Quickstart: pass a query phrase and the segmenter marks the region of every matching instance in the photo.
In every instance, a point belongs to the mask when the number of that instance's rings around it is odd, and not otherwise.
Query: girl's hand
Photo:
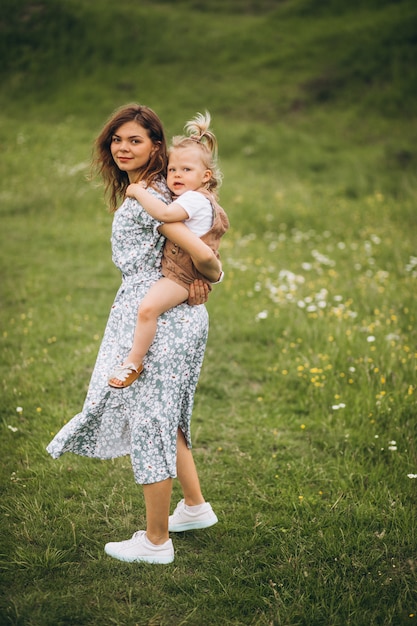
[[[126,190],[126,197],[134,197],[134,190],[135,184],[129,184],[129,185]]]
[[[132,183],[127,187],[126,192],[126,196],[131,197],[135,197],[135,193],[136,195],[140,190],[148,188],[145,182],[146,181],[141,181],[137,183]]]
[[[203,304],[208,301],[208,296],[209,292],[208,285],[201,280],[196,280],[190,284],[189,296],[187,302],[191,306]]]

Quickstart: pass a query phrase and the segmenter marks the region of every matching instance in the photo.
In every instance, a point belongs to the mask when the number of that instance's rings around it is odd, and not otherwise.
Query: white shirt
[[[174,201],[174,203],[182,207],[189,217],[184,222],[193,233],[200,237],[207,233],[211,229],[213,222],[213,210],[210,200],[203,194],[196,191],[185,191],[179,198]]]

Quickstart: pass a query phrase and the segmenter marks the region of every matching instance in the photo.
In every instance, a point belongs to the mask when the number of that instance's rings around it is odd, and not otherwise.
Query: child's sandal
[[[116,366],[110,377],[108,381],[109,386],[119,389],[128,387],[139,377],[143,370],[143,365],[141,364],[137,370],[133,363],[128,363],[130,364]]]

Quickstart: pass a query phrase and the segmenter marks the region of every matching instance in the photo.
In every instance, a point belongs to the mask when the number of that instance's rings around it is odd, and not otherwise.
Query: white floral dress
[[[144,361],[144,372],[132,385],[124,389],[113,389],[108,384],[109,373],[115,365],[121,363],[129,352],[137,319],[138,306],[152,284],[161,277],[160,269],[164,238],[157,230],[160,223],[151,218],[136,200],[127,198],[114,215],[112,234],[113,263],[120,269],[123,279],[112,307],[82,412],[73,417],[57,434],[46,448],[54,459],[67,452],[103,460],[130,454],[135,481],[140,484],[155,483],[176,475],[176,442],[178,426],[183,431],[188,445],[191,448],[190,423],[195,391],[203,360],[208,331],[208,315],[204,305],[194,306],[182,304],[159,317],[156,337]],[[165,188],[157,196],[166,201]]]

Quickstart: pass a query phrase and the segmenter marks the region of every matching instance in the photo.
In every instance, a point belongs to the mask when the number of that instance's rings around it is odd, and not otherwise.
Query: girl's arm
[[[212,250],[198,236],[191,232],[187,226],[180,222],[174,222],[176,223],[164,224],[159,227],[159,231],[166,237],[183,249],[190,255],[194,264],[198,271],[202,274],[211,282],[217,282],[220,277],[222,269],[221,264]]]
[[[134,198],[140,203],[150,216],[157,220],[165,223],[178,222],[188,219],[189,216],[182,207],[175,203],[167,204],[150,193],[139,183],[134,183],[129,185],[126,191],[126,195]]]

